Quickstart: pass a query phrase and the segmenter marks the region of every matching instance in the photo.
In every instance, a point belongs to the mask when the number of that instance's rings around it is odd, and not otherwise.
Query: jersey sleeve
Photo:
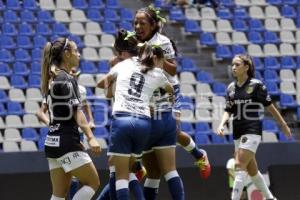
[[[225,105],[225,111],[231,113],[233,113],[233,107],[234,103],[232,97],[231,99],[230,94],[232,89],[233,88],[229,87],[227,89],[225,100],[226,98]]]
[[[120,72],[121,66],[122,68],[121,63],[116,64],[113,68],[110,69],[109,74],[113,76],[113,77],[117,77],[119,72]]]
[[[160,79],[159,83],[158,88],[161,87],[161,88],[165,88],[169,82],[165,74],[161,71],[160,75]]]
[[[171,42],[169,41],[167,42],[166,42],[160,45],[160,46],[163,50],[165,58],[168,59],[175,59],[175,51],[173,47]]]
[[[257,86],[256,93],[256,97],[258,102],[263,104],[265,107],[269,106],[272,102],[272,100],[269,94],[268,93],[266,86],[262,83],[259,83]]]
[[[78,85],[79,92],[80,94],[80,98],[82,102],[86,100],[87,98],[87,91],[85,87],[81,85]]]

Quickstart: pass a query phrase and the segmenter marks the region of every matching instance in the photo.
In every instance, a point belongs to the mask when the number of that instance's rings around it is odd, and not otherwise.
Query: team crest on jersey
[[[248,88],[247,86],[246,92],[247,94],[251,94],[254,90],[253,86],[249,86]]]
[[[241,140],[242,143],[246,143],[248,139],[247,137],[243,137]]]

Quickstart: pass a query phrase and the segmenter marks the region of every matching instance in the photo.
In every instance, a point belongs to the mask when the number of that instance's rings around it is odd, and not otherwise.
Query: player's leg
[[[130,158],[125,156],[120,156],[114,155],[114,164],[116,171],[116,189],[117,199],[120,200],[128,200],[129,198],[129,174],[130,162]]]

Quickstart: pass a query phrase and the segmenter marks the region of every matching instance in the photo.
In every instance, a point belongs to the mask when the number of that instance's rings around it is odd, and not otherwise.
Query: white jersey
[[[82,101],[86,100],[87,96],[87,91],[85,87],[81,85],[78,85],[79,92],[81,101]]]
[[[142,67],[140,63],[138,62],[136,56],[125,60],[119,63],[112,68],[109,74],[116,78],[116,82],[115,99],[112,113],[121,112],[127,112],[135,114],[145,115],[150,117],[150,110],[149,106],[151,98],[155,89],[160,87],[165,88],[168,83],[168,80],[164,74],[162,69],[156,68],[144,74],[141,71]]]

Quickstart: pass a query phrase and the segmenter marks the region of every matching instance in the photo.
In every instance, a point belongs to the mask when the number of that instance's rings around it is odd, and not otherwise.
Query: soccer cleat
[[[141,166],[143,167],[139,170],[137,170],[135,174],[139,182],[141,182],[144,177],[146,176],[147,172],[144,166]]]
[[[198,166],[200,170],[200,174],[201,178],[206,179],[210,176],[211,172],[211,168],[207,155],[206,151],[202,149],[199,150],[203,153],[203,157],[202,157],[195,162],[196,163],[194,164]]]

